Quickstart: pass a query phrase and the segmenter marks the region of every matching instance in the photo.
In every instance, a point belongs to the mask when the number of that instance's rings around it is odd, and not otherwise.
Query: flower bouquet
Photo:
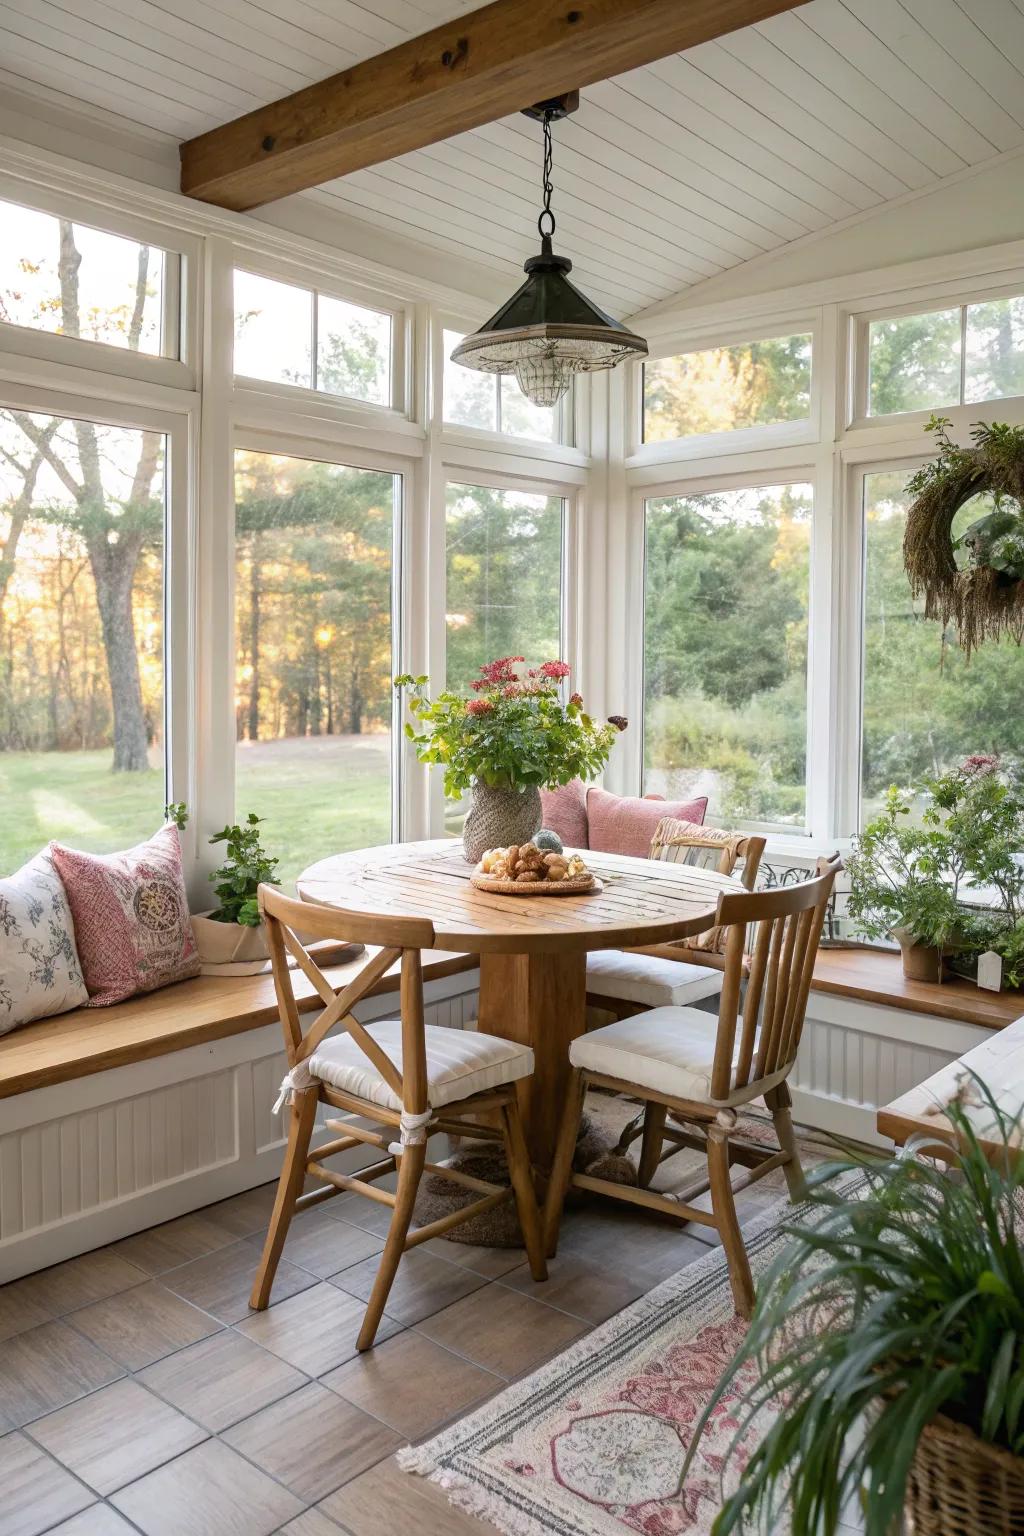
[[[471,685],[472,697],[447,689],[432,700],[427,691],[428,677],[396,676],[394,686],[409,690],[407,703],[412,720],[405,724],[405,732],[415,745],[419,761],[443,765],[445,795],[454,800],[471,791],[472,803],[462,835],[467,859],[475,864],[488,848],[527,843],[541,827],[540,788],[566,784],[575,778],[592,779],[605,767],[616,735],[628,725],[620,715],[598,724],[586,713],[582,697],[577,691],[562,699],[571,668],[564,661],[550,660],[530,669],[522,656],[487,662]]]

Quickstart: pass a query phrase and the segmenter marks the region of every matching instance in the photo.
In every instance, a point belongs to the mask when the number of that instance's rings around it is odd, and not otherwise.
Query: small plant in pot
[[[692,1444],[716,1414],[727,1410],[737,1429],[726,1462],[741,1468],[740,1484],[715,1518],[714,1536],[747,1530],[791,1531],[791,1536],[832,1536],[848,1507],[859,1502],[866,1536],[893,1536],[905,1514],[914,1536],[1009,1536],[1024,1529],[1024,1180],[1020,1122],[1001,1110],[987,1087],[973,1078],[946,1111],[958,1141],[935,1162],[935,1141],[917,1137],[897,1160],[832,1163],[809,1176],[813,1216],[787,1229],[793,1240],[761,1281],[751,1326],[704,1412]],[[979,1105],[992,1152],[980,1146],[970,1105]]]
[[[230,825],[209,839],[211,845],[226,843],[227,857],[219,869],[210,875],[219,904],[216,908],[192,918],[201,960],[207,964],[251,965],[254,971],[261,969],[269,954],[261,925],[257,896],[259,884],[278,884],[278,860],[268,854],[262,845],[259,829],[263,819],[250,812],[243,824]]]
[[[1024,795],[1013,777],[1000,772],[997,758],[977,755],[943,776],[922,778],[909,792],[890,787],[881,812],[866,826],[847,861],[850,880],[849,912],[866,938],[879,938],[891,933],[901,944],[904,973],[915,980],[939,981],[944,958],[960,966],[986,948],[1006,955],[1005,975],[1024,972],[1024,866],[1018,854],[1024,849]],[[925,799],[919,819],[913,818],[916,799]]]
[[[542,828],[540,789],[595,778],[606,765],[614,740],[628,723],[619,715],[600,725],[586,712],[581,694],[575,692],[563,703],[562,689],[571,669],[563,661],[551,660],[529,669],[522,657],[504,657],[480,667],[481,676],[471,683],[472,698],[450,689],[431,699],[426,690],[430,679],[403,674],[394,679],[397,688],[408,689],[408,707],[413,719],[404,726],[421,762],[443,765],[445,796],[454,800],[471,791],[471,805],[462,829],[466,860],[475,864],[488,848],[528,842]]]

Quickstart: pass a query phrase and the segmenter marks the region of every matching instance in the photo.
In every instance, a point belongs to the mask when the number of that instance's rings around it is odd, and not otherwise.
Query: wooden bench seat
[[[0,1038],[0,1099],[220,1039],[277,1022],[278,1013],[271,974],[246,977],[197,977],[107,1008],[81,1008],[19,1028]],[[432,981],[476,968],[476,956],[435,951],[424,954],[424,981]],[[334,988],[344,987],[366,964],[367,956],[325,970]],[[300,1011],[312,1011],[321,1005],[305,976],[295,975],[295,992]],[[369,989],[368,996],[398,991],[399,977],[396,965]]]

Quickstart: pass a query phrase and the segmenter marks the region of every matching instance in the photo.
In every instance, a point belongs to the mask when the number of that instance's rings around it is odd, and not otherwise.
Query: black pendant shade
[[[526,397],[539,406],[551,406],[565,393],[575,373],[612,368],[627,358],[647,355],[647,342],[593,304],[567,278],[573,262],[553,253],[552,240],[555,224],[551,208],[551,119],[561,114],[547,108],[541,116],[544,127],[544,209],[537,224],[542,237],[542,253],[525,261],[526,282],[480,329],[465,337],[451,353],[451,360],[478,371],[514,375]]]

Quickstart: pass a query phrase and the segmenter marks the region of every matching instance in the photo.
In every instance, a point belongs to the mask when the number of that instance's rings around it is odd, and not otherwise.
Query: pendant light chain
[[[538,230],[543,240],[550,241],[554,235],[556,223],[551,204],[553,189],[552,175],[553,165],[553,143],[551,129],[551,114],[546,112],[543,121],[543,178],[542,182],[544,207],[538,219]],[[549,226],[545,228],[545,220],[549,221]]]

